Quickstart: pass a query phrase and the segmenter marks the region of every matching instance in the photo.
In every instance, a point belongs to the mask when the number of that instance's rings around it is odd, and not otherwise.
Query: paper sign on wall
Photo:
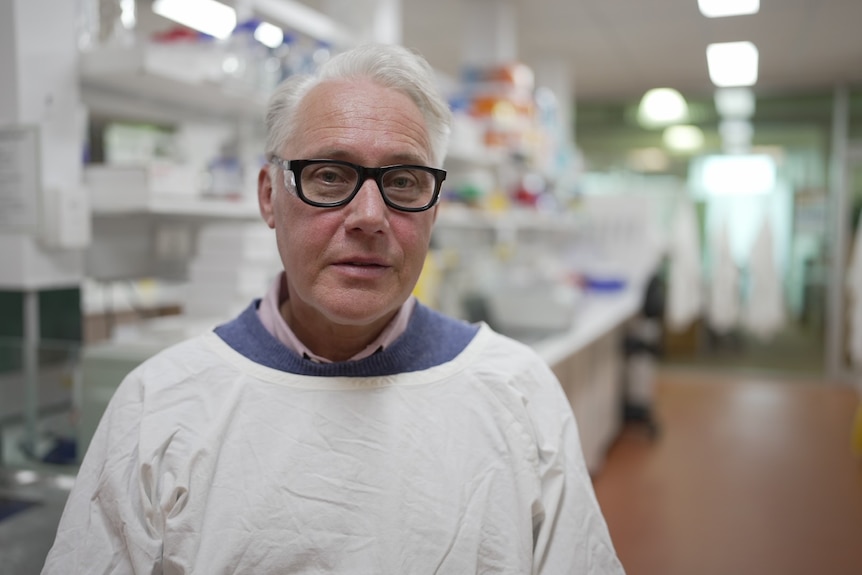
[[[40,173],[37,129],[33,127],[2,127],[0,131],[0,231],[33,232],[37,230],[39,223],[39,191]]]

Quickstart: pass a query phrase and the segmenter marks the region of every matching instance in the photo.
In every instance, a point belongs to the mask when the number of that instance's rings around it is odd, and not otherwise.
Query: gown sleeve
[[[565,393],[550,369],[541,369],[538,377],[548,380],[530,400],[538,444],[541,499],[534,510],[534,534],[533,575],[539,575],[623,575],[624,571],[613,546],[607,525],[600,509],[585,462],[575,419]]]

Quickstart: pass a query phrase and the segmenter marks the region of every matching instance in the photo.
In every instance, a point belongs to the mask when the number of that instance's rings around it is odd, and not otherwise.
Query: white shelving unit
[[[267,97],[255,90],[232,87],[225,82],[221,67],[221,60],[212,46],[210,51],[181,46],[140,43],[129,47],[105,47],[81,54],[80,71],[82,95],[85,105],[97,112],[132,117],[151,117],[158,120],[168,118],[180,120],[190,114],[194,117],[208,116],[226,119],[262,119]]]
[[[154,196],[137,203],[119,207],[111,207],[94,210],[94,214],[103,217],[126,215],[145,215],[157,217],[161,216],[187,219],[222,220],[254,220],[261,219],[257,202],[198,198],[187,199],[183,198],[161,197]]]
[[[224,56],[214,45],[201,46],[141,42],[131,46],[107,46],[81,54],[79,71],[83,102],[92,115],[178,125],[187,121],[235,125],[262,122],[266,99],[264,94],[231,82],[221,69]],[[130,278],[153,269],[152,259],[165,238],[164,225],[170,226],[167,233],[182,240],[176,253],[178,258],[196,243],[194,238],[203,225],[219,221],[254,221],[260,218],[257,203],[250,197],[239,200],[204,197],[195,189],[197,181],[180,167],[176,169],[177,178],[170,182],[155,179],[154,171],[148,168],[108,168],[95,166],[85,171],[94,223],[93,241],[87,257],[87,273],[97,277]]]
[[[197,179],[191,171],[185,168],[166,164],[153,169],[129,166],[125,167],[90,166],[85,169],[84,182],[89,191],[92,214],[97,217],[140,215],[212,219],[259,219],[258,203],[251,198],[236,199],[203,197],[196,193]]]

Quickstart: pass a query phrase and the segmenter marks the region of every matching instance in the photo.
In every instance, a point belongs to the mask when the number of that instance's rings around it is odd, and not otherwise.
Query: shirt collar
[[[289,326],[279,311],[281,303],[289,299],[285,272],[283,271],[275,277],[268,290],[262,299],[257,311],[260,321],[270,334],[287,347],[308,360],[320,363],[331,363],[331,360],[315,354],[302,343]],[[399,309],[397,313],[376,339],[349,359],[349,361],[359,360],[379,352],[386,348],[406,330],[410,316],[416,304],[415,296],[410,296],[407,300]]]

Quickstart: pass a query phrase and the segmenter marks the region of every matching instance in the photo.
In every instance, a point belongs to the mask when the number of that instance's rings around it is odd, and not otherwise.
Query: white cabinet
[[[550,365],[560,381],[575,415],[587,466],[592,475],[600,471],[607,450],[619,432],[622,422],[624,356],[622,349],[622,339],[626,323],[640,308],[643,293],[640,285],[632,285],[619,293],[587,296],[568,331],[538,343],[533,347]]]
[[[552,366],[568,398],[577,422],[582,447],[588,470],[593,475],[600,470],[606,451],[616,436],[622,423],[622,366],[620,328],[615,328]]]

